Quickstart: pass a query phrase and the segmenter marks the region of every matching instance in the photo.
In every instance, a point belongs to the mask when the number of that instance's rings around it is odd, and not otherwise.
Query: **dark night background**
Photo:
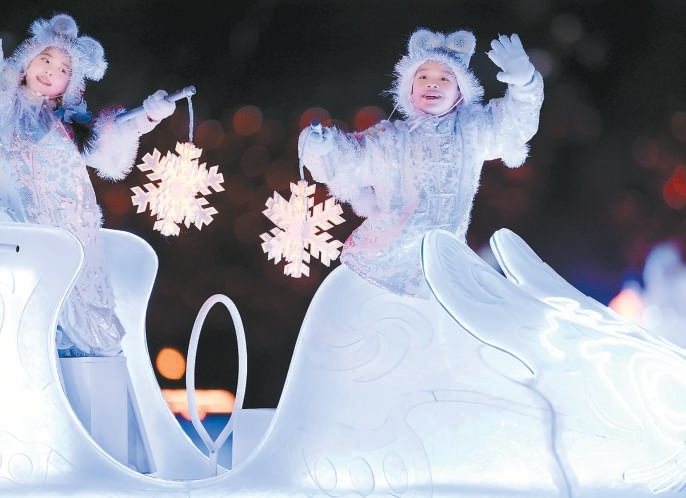
[[[219,167],[227,191],[207,196],[219,213],[208,227],[184,229],[178,237],[165,237],[152,229],[154,219],[146,213],[137,214],[130,201],[130,188],[148,182],[137,169],[123,182],[112,184],[93,178],[108,228],[131,231],[147,240],[159,255],[160,269],[148,310],[147,334],[152,359],[163,346],[173,346],[185,354],[196,313],[211,294],[226,294],[236,303],[246,330],[249,359],[246,407],[276,406],[303,316],[316,289],[330,269],[313,259],[310,278],[291,279],[261,251],[259,235],[274,226],[260,212],[275,189],[288,198],[288,182],[299,180],[296,139],[308,109],[321,108],[337,126],[354,129],[359,109],[371,106],[371,115],[390,116],[393,104],[382,92],[391,86],[393,65],[405,51],[408,36],[417,26],[445,32],[466,28],[475,32],[478,47],[470,63],[490,98],[500,96],[505,88],[495,80],[496,69],[485,54],[497,34],[518,33],[533,61],[545,76],[546,92],[538,133],[531,142],[530,158],[522,168],[511,171],[498,162],[486,164],[469,234],[469,244],[478,251],[497,228],[508,227],[524,238],[539,256],[576,287],[606,304],[628,279],[639,279],[645,256],[653,243],[667,239],[686,242],[686,3],[681,0],[634,1],[468,0],[238,0],[233,2],[116,0],[109,2],[75,1],[21,1],[4,6],[0,30],[6,57],[25,36],[32,20],[64,11],[74,16],[82,34],[90,34],[103,44],[110,65],[103,81],[88,83],[85,96],[93,112],[114,103],[132,109],[157,88],[173,91],[194,84],[194,143],[205,151],[201,161]],[[233,389],[236,375],[235,334],[228,314],[217,306],[204,325],[197,363],[196,386]],[[183,99],[172,117],[142,139],[139,157],[157,147],[163,154],[188,138],[188,107]],[[263,118],[259,129],[247,130],[240,117],[257,108]],[[331,231],[342,241],[357,223],[346,208],[348,222]],[[183,381],[160,380],[163,387],[184,387]]]

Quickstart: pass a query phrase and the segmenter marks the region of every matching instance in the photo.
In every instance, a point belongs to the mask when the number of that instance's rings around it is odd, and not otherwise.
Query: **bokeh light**
[[[633,144],[632,151],[634,160],[641,166],[645,168],[654,168],[658,164],[660,156],[660,146],[657,141],[646,137],[638,137]]]
[[[384,110],[377,106],[365,106],[357,111],[354,118],[354,124],[355,130],[364,130],[374,125],[380,121],[386,118],[386,114]]]
[[[249,136],[258,132],[262,125],[263,118],[262,113],[259,107],[252,105],[247,105],[240,108],[234,113],[232,121],[233,128],[238,135],[243,136]]]
[[[552,76],[555,69],[555,60],[548,50],[534,48],[528,51],[531,62],[544,78],[544,79]]]
[[[130,190],[124,184],[118,184],[107,191],[102,200],[103,204],[105,204],[106,209],[116,215],[122,215],[129,211],[132,207],[131,194]]]
[[[569,13],[561,13],[553,18],[550,28],[553,38],[561,44],[570,45],[575,43],[582,39],[584,29],[580,19],[576,15]]]
[[[233,412],[235,400],[235,395],[230,391],[219,389],[196,389],[195,394],[196,406],[198,410],[198,418],[203,421],[209,413],[218,414],[228,414]],[[187,393],[185,389],[162,389],[162,393],[171,411],[182,416],[187,420],[191,420],[188,402],[187,401]]]
[[[194,141],[198,147],[207,150],[212,150],[217,148],[221,145],[224,138],[224,131],[221,122],[214,120],[206,120],[199,124],[195,131],[194,137]]]
[[[156,368],[158,373],[163,377],[170,380],[178,380],[184,377],[186,366],[185,358],[177,349],[170,347],[164,347],[158,352],[155,363]]]
[[[612,299],[610,301],[608,306],[618,314],[628,320],[637,324],[641,324],[642,319],[643,305],[640,293],[634,288],[629,287],[624,289]]]
[[[674,209],[679,210],[686,206],[686,166],[678,166],[674,171],[672,175],[665,184],[663,190],[663,198],[668,205]]]
[[[299,128],[302,129],[308,126],[310,126],[313,120],[317,120],[325,126],[330,126],[332,121],[329,111],[321,107],[311,107],[306,110],[300,115],[299,122]]]

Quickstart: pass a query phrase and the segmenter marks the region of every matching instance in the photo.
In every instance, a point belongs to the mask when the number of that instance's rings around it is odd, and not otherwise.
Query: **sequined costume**
[[[468,66],[477,44],[473,33],[463,30],[447,34],[418,29],[410,37],[407,53],[395,65],[396,78],[390,91],[398,111],[406,117],[402,120],[384,121],[362,132],[346,133],[334,127],[318,131],[305,129],[299,137],[299,156],[316,181],[325,183],[332,195],[351,206],[365,220],[349,237],[342,250],[341,261],[359,275],[398,294],[426,297],[430,294],[421,269],[421,246],[424,235],[432,229],[448,230],[464,240],[469,225],[473,201],[478,189],[482,166],[486,160],[501,159],[508,167],[517,167],[524,163],[528,153],[528,142],[537,130],[540,110],[543,100],[543,80],[529,60],[517,35],[492,41],[492,49],[487,55],[503,70],[495,76],[508,85],[504,95],[482,104],[483,88]],[[416,71],[427,61],[437,62],[447,67],[455,78],[460,97],[450,109],[439,114],[426,113],[411,100]]]
[[[57,341],[58,349],[76,354],[103,355],[118,354],[124,331],[114,311],[115,305],[107,276],[103,270],[103,253],[99,244],[98,231],[102,225],[102,214],[86,167],[88,163],[105,167],[97,172],[108,178],[123,178],[134,164],[140,135],[133,123],[116,124],[113,111],[102,115],[96,124],[97,138],[90,153],[81,154],[71,137],[69,128],[60,121],[50,103],[30,94],[21,84],[11,95],[1,95],[5,101],[0,118],[0,151],[4,178],[0,191],[0,211],[4,211],[5,217],[15,221],[43,224],[66,228],[76,235],[83,245],[85,254],[84,266],[60,314]]]
[[[99,232],[102,225],[102,212],[97,202],[87,167],[91,167],[102,179],[122,180],[132,168],[136,160],[140,135],[150,131],[163,119],[173,113],[176,104],[165,99],[166,92],[160,89],[143,101],[144,112],[136,113],[132,119],[117,121],[116,116],[125,109],[106,109],[94,120],[83,98],[86,80],[98,81],[104,76],[107,66],[102,45],[92,37],[80,34],[75,20],[67,14],[57,14],[49,19],[35,19],[29,29],[30,37],[17,46],[11,56],[5,60],[0,44],[0,220],[51,225],[69,230],[80,240],[85,251],[84,264],[59,316],[56,342],[61,356],[116,355],[121,351],[120,341],[125,332],[116,315],[114,299],[104,267],[104,254],[99,241]],[[68,55],[69,65],[51,66],[51,49]],[[65,89],[58,87],[64,80],[53,80],[52,74],[68,74]],[[57,84],[56,91],[51,90],[53,83]],[[34,60],[39,68],[33,69]]]
[[[510,85],[502,98],[493,99],[483,106],[477,101],[465,104],[443,116],[416,115],[406,120],[384,121],[362,132],[349,134],[332,127],[327,150],[322,155],[308,145],[308,136],[301,137],[302,154],[301,158],[315,180],[325,183],[333,196],[350,204],[357,214],[366,218],[347,240],[342,250],[341,261],[362,276],[396,293],[422,296],[428,293],[421,269],[421,244],[424,234],[433,228],[449,230],[464,239],[468,228],[473,201],[478,189],[483,161],[502,158],[509,167],[519,166],[526,156],[521,151],[537,130],[539,113],[543,98],[543,80],[537,71],[530,82],[524,85]]]

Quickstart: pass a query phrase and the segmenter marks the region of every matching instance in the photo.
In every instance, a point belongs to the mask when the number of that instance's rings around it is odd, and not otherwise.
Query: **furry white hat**
[[[395,83],[389,93],[393,96],[396,108],[407,117],[413,117],[424,114],[414,106],[410,100],[414,76],[418,68],[425,62],[430,60],[446,64],[455,74],[460,91],[463,97],[463,104],[468,104],[480,101],[484,93],[483,87],[468,66],[475,49],[476,41],[472,32],[462,30],[448,34],[434,32],[421,28],[411,35],[408,44],[408,52],[395,66]]]
[[[48,47],[56,47],[65,51],[71,58],[72,74],[63,98],[65,107],[74,107],[82,101],[81,97],[85,89],[85,79],[97,81],[104,76],[107,66],[103,48],[98,41],[88,36],[78,36],[78,26],[72,17],[66,14],[57,14],[49,20],[37,19],[31,24],[29,32],[32,36],[19,45],[8,60],[9,65],[22,77],[24,72],[34,58]]]

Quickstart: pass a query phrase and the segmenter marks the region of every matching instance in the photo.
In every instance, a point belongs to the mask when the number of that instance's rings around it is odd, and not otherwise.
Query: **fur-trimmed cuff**
[[[137,131],[139,135],[142,135],[148,133],[154,129],[160,122],[149,118],[146,112],[141,112],[136,115],[130,121],[134,124]]]
[[[119,122],[115,121],[116,115],[120,113],[122,109],[109,109],[102,112],[95,123],[96,140],[92,150],[86,157],[88,165],[94,168],[101,178],[113,180],[122,180],[131,170],[136,160],[139,143],[139,133],[136,127],[127,121]]]
[[[510,168],[516,168],[522,166],[525,162],[528,156],[529,152],[529,146],[527,142],[523,144],[518,144],[508,149],[502,154],[501,159],[506,166]]]

